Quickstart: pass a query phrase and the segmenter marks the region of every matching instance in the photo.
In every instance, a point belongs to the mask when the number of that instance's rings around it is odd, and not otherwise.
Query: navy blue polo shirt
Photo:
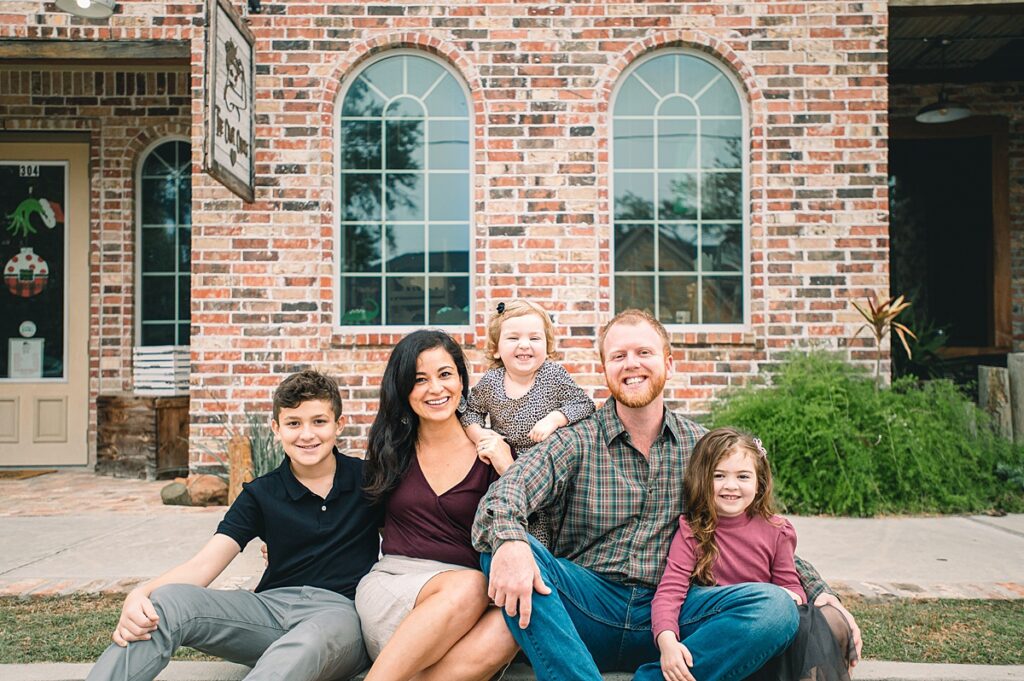
[[[250,540],[259,537],[267,544],[269,563],[257,587],[256,592],[279,587],[310,586],[326,589],[353,599],[357,584],[377,560],[379,552],[380,509],[369,502],[362,491],[363,460],[343,455],[335,448],[334,455],[337,463],[333,486],[326,499],[314,494],[296,479],[286,458],[276,470],[247,483],[218,526],[217,533],[233,538],[243,550]]]

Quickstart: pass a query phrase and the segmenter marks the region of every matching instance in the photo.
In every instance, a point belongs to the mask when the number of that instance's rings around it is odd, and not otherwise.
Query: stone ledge
[[[963,665],[901,663],[868,660],[857,666],[855,677],[857,681],[1024,681],[1024,666]],[[157,681],[240,681],[248,671],[248,667],[224,662],[198,662],[176,661],[157,677]],[[7,681],[84,681],[91,664],[16,664],[0,665],[0,679]],[[523,665],[514,665],[503,677],[502,681],[531,681],[535,678],[530,667]],[[610,673],[603,676],[606,681],[629,681],[632,675],[625,673]]]

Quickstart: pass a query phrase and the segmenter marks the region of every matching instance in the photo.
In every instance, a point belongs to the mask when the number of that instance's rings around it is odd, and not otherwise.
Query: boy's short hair
[[[291,374],[280,383],[273,393],[273,420],[277,421],[281,410],[285,408],[295,408],[304,402],[318,400],[330,403],[335,421],[342,415],[342,402],[339,392],[339,387],[335,379],[321,372],[310,369]]]
[[[553,358],[555,354],[554,326],[549,314],[539,305],[531,301],[520,299],[516,299],[509,302],[500,304],[498,311],[494,312],[489,320],[487,330],[487,345],[486,354],[492,368],[503,366],[501,359],[494,356],[498,352],[501,324],[506,320],[531,314],[536,314],[542,319],[544,331],[546,338],[546,350],[548,358]]]
[[[664,325],[647,310],[633,308],[625,310],[617,314],[606,324],[600,330],[598,338],[600,359],[603,365],[605,358],[604,342],[609,331],[616,324],[623,324],[636,325],[642,323],[647,323],[658,333],[663,342],[663,350],[666,357],[671,357],[672,353],[669,335]]]

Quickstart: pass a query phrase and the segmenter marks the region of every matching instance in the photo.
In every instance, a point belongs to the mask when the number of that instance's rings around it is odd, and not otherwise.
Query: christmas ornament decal
[[[47,285],[49,272],[47,262],[34,253],[32,247],[25,247],[8,261],[4,267],[4,281],[11,293],[16,296],[24,298],[29,298],[37,295],[43,291]]]

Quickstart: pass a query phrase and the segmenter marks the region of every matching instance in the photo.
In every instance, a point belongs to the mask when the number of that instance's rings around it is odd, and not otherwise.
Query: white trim
[[[473,332],[477,283],[476,219],[473,208],[476,155],[474,128],[475,115],[471,93],[461,73],[442,60],[427,52],[410,48],[397,48],[384,51],[360,64],[358,68],[345,75],[335,100],[333,127],[334,136],[333,191],[333,209],[332,228],[334,232],[332,279],[334,289],[332,297],[333,305],[332,333],[339,335],[378,334],[404,334],[422,328],[441,328],[452,333],[468,333]],[[365,276],[379,278],[381,285],[380,315],[383,319],[387,303],[385,282],[390,276],[429,276],[429,242],[427,238],[427,224],[448,225],[468,224],[468,270],[464,273],[437,273],[438,276],[464,276],[468,278],[468,325],[443,325],[425,323],[421,325],[343,325],[339,323],[342,313],[342,255],[341,251],[344,209],[341,198],[342,176],[363,173],[398,174],[404,172],[426,174],[466,174],[468,186],[467,220],[429,220],[429,189],[424,181],[423,220],[387,221],[385,201],[381,201],[381,216],[380,225],[382,240],[386,224],[422,224],[424,229],[424,271],[405,273],[372,272],[353,274],[353,277]],[[425,116],[406,119],[425,121],[465,121],[467,125],[468,160],[467,169],[444,169],[413,171],[387,170],[383,149],[381,156],[381,169],[374,171],[355,169],[342,170],[342,112],[346,95],[359,76],[367,69],[382,60],[397,56],[414,56],[433,62],[454,78],[464,95],[467,111],[466,117],[446,116],[430,116],[424,104]],[[402,94],[389,97],[368,80],[363,81],[377,93],[384,103],[385,111],[388,104],[399,97],[411,97],[425,102],[446,75],[442,73],[421,96]],[[424,314],[429,315],[429,288],[424,289]],[[425,125],[424,159],[428,153],[429,125]],[[352,116],[345,119],[375,121],[383,118]],[[407,64],[403,64],[403,81],[407,80]],[[385,260],[383,248],[380,259]]]
[[[751,180],[751,141],[750,137],[751,117],[746,89],[727,65],[696,49],[685,47],[669,47],[656,50],[633,61],[619,76],[613,88],[608,107],[608,222],[610,231],[608,252],[611,313],[616,314],[615,280],[620,273],[615,269],[615,194],[614,185],[616,172],[653,172],[654,207],[657,212],[658,185],[657,176],[657,123],[660,118],[654,110],[650,116],[632,115],[614,116],[615,105],[623,85],[635,71],[649,61],[668,55],[683,55],[697,58],[715,67],[720,75],[712,79],[697,96],[715,84],[723,75],[732,84],[740,104],[740,115],[685,116],[679,115],[662,117],[671,120],[683,119],[698,120],[698,139],[702,120],[740,120],[741,136],[741,186],[742,204],[741,225],[743,266],[738,273],[742,278],[743,290],[743,321],[735,324],[664,324],[670,334],[748,333],[752,330],[751,315],[751,282],[753,278],[751,255]],[[653,167],[649,170],[640,168],[616,169],[614,160],[615,144],[614,126],[617,118],[621,120],[653,120],[654,145],[653,154]],[[700,144],[697,148],[697,166],[693,170],[672,168],[672,172],[730,172],[726,169],[700,169]],[[654,279],[655,295],[657,300],[657,278],[661,272],[624,272],[621,276],[648,276]],[[702,303],[702,286],[698,285],[697,299],[698,311]],[[701,231],[698,226],[697,257],[701,255]],[[702,187],[699,181],[696,188],[698,205],[700,205]],[[627,221],[631,223],[657,225],[660,221]],[[658,231],[654,230],[654,249],[658,249]],[[671,221],[704,224],[696,219]],[[709,222],[735,223],[737,220],[710,220]],[[680,84],[677,66],[675,82],[677,91]],[[650,90],[650,86],[640,77],[635,77]],[[656,308],[652,313],[657,317],[659,312]],[[664,99],[651,89],[659,100]],[[701,277],[695,273],[699,283]]]
[[[132,292],[134,305],[133,334],[133,346],[141,346],[142,318],[141,308],[142,304],[142,207],[143,203],[142,184],[142,170],[149,155],[158,147],[169,142],[183,142],[188,145],[191,153],[191,140],[183,135],[172,134],[160,138],[147,145],[136,157],[136,166],[134,170],[134,234],[135,242],[133,251],[134,255],[133,272],[134,279]],[[181,272],[176,270],[174,274],[160,273],[166,276],[173,276],[175,280],[174,290],[175,294],[174,304],[176,309],[180,298],[179,284]],[[176,315],[174,323],[174,344],[177,344],[178,326],[184,321]],[[177,223],[177,215],[175,215],[175,243],[177,244],[177,231],[182,226]],[[188,168],[192,167],[191,154],[187,160]],[[191,171],[187,175],[190,185],[192,178]],[[179,254],[177,247],[175,253],[176,260]],[[191,272],[189,272],[189,280],[191,288]],[[191,314],[189,309],[189,324],[191,320]]]

